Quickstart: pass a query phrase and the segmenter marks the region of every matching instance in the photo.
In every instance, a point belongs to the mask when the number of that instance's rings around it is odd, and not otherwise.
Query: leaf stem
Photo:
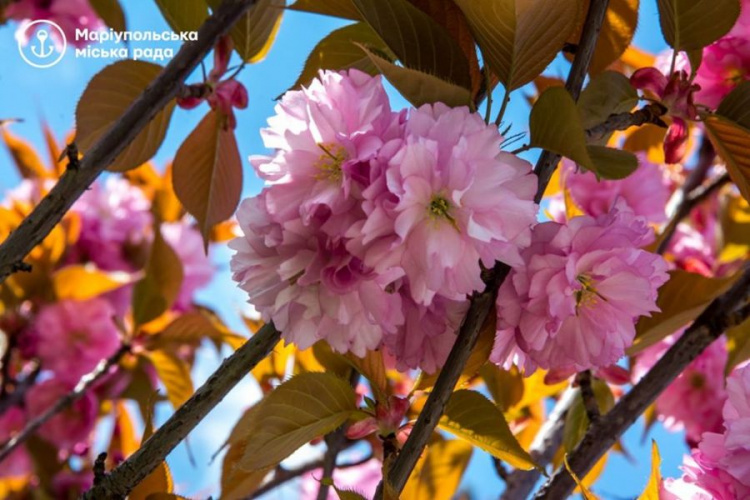
[[[510,90],[506,87],[504,91],[501,107],[495,120],[495,124],[498,128],[502,122],[505,113],[510,99]],[[490,94],[488,91],[488,99]]]

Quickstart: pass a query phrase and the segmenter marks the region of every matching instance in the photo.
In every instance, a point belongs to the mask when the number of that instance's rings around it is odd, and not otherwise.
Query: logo
[[[30,65],[37,68],[48,68],[54,66],[63,58],[67,46],[67,42],[65,34],[59,25],[51,21],[45,20],[36,20],[25,25],[17,35],[19,51],[22,58]]]

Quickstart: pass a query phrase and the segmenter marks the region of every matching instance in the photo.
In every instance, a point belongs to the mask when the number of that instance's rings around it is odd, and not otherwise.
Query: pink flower
[[[29,474],[32,470],[32,462],[28,453],[23,446],[17,448],[4,460],[0,464],[0,478],[5,478],[23,476]],[[23,411],[17,407],[11,407],[6,409],[0,417],[0,442],[4,443],[24,429],[27,419]]]
[[[617,202],[621,202],[637,216],[645,218],[648,222],[659,223],[666,219],[665,207],[670,195],[670,189],[662,171],[658,165],[648,162],[644,155],[639,155],[639,167],[625,179],[617,180],[598,179],[594,172],[580,171],[575,164],[567,159],[563,161],[562,182],[568,191],[575,205],[588,215],[595,217],[608,213]]]
[[[634,218],[630,212],[617,208],[610,214],[594,218],[587,216],[574,217],[565,225],[554,222],[541,223],[533,229],[532,245],[522,253],[525,263],[512,271],[501,286],[497,300],[498,330],[490,360],[506,367],[516,364],[530,374],[538,367],[555,370],[577,371],[608,366],[616,362],[633,341],[637,317],[656,311],[657,289],[668,279],[666,262],[659,256],[639,249],[653,239],[653,234],[643,220]]]
[[[210,73],[206,82],[191,86],[191,88],[196,89],[199,94],[206,94],[201,96],[182,97],[177,99],[178,105],[184,109],[193,109],[206,100],[212,109],[220,111],[227,119],[225,127],[232,130],[236,128],[236,119],[233,108],[244,109],[248,106],[249,99],[247,91],[244,85],[236,80],[233,75],[222,81],[221,79],[227,71],[233,48],[232,40],[228,35],[221,38],[214,48],[214,66]]]
[[[404,286],[400,292],[405,321],[394,334],[384,335],[384,344],[389,352],[395,356],[397,370],[404,371],[411,369],[420,369],[428,373],[434,373],[442,367],[455,341],[457,332],[468,307],[468,301],[453,301],[437,295],[431,305],[427,306],[416,303],[411,297],[408,287]]]
[[[72,209],[80,215],[82,224],[80,236],[76,246],[77,250],[80,254],[79,259],[93,261],[102,270],[116,270],[133,271],[134,267],[129,254],[139,246],[147,243],[152,218],[149,201],[140,189],[134,186],[124,179],[110,176],[104,184],[96,183],[79,198]]]
[[[209,283],[213,276],[214,268],[204,249],[204,245],[202,237],[196,229],[184,222],[162,224],[161,229],[163,237],[179,257],[183,267],[183,279],[179,294],[175,302],[174,307],[181,310],[186,310],[190,308],[194,300],[195,292]]]
[[[97,31],[104,28],[104,23],[96,14],[87,0],[22,0],[8,4],[3,14],[6,18],[22,21],[48,20],[57,24],[64,33],[68,43],[78,47],[84,47],[89,42],[84,38],[78,39],[75,34],[76,29],[87,29],[91,31]],[[23,25],[18,33],[25,45],[31,33],[23,31]],[[63,40],[58,40],[57,30],[52,29],[50,34],[60,46]]]
[[[735,37],[742,38],[746,40],[750,40],[750,1],[746,0],[741,0],[741,8],[740,15],[734,26],[727,35],[727,37]]]
[[[724,370],[728,355],[725,341],[723,337],[713,343],[680,374],[661,394],[656,401],[656,409],[660,419],[663,420],[666,428],[673,431],[685,429],[687,441],[694,446],[699,442],[704,432],[720,432],[722,428],[722,417],[720,409],[727,397],[724,387]],[[679,338],[681,333],[667,337],[661,342],[643,351],[638,357],[633,369],[633,377],[636,382],[648,372],[651,368]]]
[[[723,449],[721,453],[715,456],[722,467],[738,481],[750,490],[750,363],[734,370],[727,380],[727,387],[728,399],[724,406],[723,411],[725,430],[723,437]]]
[[[695,95],[696,101],[715,110],[723,98],[739,83],[750,78],[750,39],[747,31],[744,38],[736,37],[725,37],[703,49],[703,58],[694,82],[702,88]]]
[[[95,425],[98,412],[98,404],[94,395],[90,392],[86,392],[81,398],[67,408],[48,420],[39,430],[39,435],[46,440],[64,450],[70,450],[87,445]],[[40,415],[56,403],[60,399],[73,390],[74,386],[56,379],[48,379],[31,387],[26,396],[27,409],[30,415]]]
[[[520,264],[519,249],[528,245],[531,225],[535,222],[537,208],[533,200],[536,188],[536,180],[528,163],[508,153],[498,152],[502,138],[495,127],[487,126],[482,119],[465,108],[450,108],[438,102],[413,111],[407,120],[404,144],[390,161],[385,176],[389,196],[385,197],[379,211],[374,208],[369,212],[380,219],[363,227],[365,245],[384,233],[393,232],[397,237],[390,247],[377,247],[366,254],[365,261],[369,266],[384,262],[399,265],[408,278],[412,297],[420,304],[429,305],[437,293],[451,300],[463,300],[466,295],[483,288],[480,272],[480,261],[489,268],[498,260],[511,264]]]
[[[660,493],[660,500],[735,500],[746,497],[750,493],[750,489],[745,488],[724,471],[716,466],[714,461],[706,458],[701,450],[695,449],[690,454],[684,457],[682,466],[683,476],[678,479],[671,478],[664,480]]]
[[[386,437],[397,434],[402,428],[402,423],[410,406],[410,402],[407,398],[403,398],[396,396],[391,396],[385,401],[376,403],[374,415],[354,423],[350,425],[346,432],[347,438],[354,440],[363,438],[376,431],[379,437]]]
[[[705,233],[697,230],[688,224],[683,222],[678,225],[668,250],[676,267],[687,271],[697,273],[709,277],[713,276],[717,263],[716,253],[714,248],[715,244],[708,240]]]
[[[691,83],[686,71],[677,71],[669,77],[665,76],[660,70],[652,67],[638,69],[630,78],[631,83],[636,89],[645,90],[656,96],[667,109],[672,121],[667,131],[664,144],[665,162],[670,163],[680,163],[686,151],[688,136],[688,127],[687,120],[695,120],[699,117],[694,102],[694,93],[701,88]]]
[[[100,361],[114,355],[120,344],[119,333],[113,320],[114,310],[105,299],[95,298],[85,301],[66,300],[43,307],[33,323],[33,329],[37,345],[37,354],[42,363],[42,367],[55,373],[56,378],[75,384],[81,377],[94,369]]]
[[[342,231],[333,224],[343,215],[344,223],[351,222],[346,216],[360,197],[359,192],[370,184],[372,173],[385,149],[391,151],[401,140],[401,115],[392,112],[379,76],[375,78],[356,70],[341,73],[323,71],[307,88],[286,93],[276,107],[276,115],[268,120],[270,127],[262,131],[264,145],[276,151],[273,156],[253,156],[251,161],[259,176],[274,186],[267,195],[268,211],[278,219],[301,218],[306,224],[319,208],[330,211],[332,218],[326,229],[332,233]]]
[[[355,467],[337,467],[333,473],[333,482],[337,489],[344,490],[353,490],[368,498],[373,498],[376,488],[382,477],[382,463],[375,458]],[[299,499],[304,500],[316,500],[322,477],[322,470],[318,469],[304,475],[300,484]],[[327,500],[338,500],[339,497],[331,487],[328,493]]]

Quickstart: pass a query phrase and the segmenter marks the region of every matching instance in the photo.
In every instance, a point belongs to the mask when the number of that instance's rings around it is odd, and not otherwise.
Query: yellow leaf
[[[659,289],[657,302],[660,312],[655,312],[649,317],[641,317],[636,326],[636,337],[632,346],[626,350],[627,354],[632,356],[638,353],[676,331],[696,318],[712,300],[728,289],[738,276],[736,275],[720,278],[711,278],[681,270],[672,270],[670,274],[670,280]]]
[[[52,282],[56,297],[60,300],[68,299],[81,301],[90,299],[119,288],[129,283],[130,279],[128,273],[108,272],[102,271],[91,265],[72,264],[58,270],[52,276]]]
[[[249,497],[260,485],[269,472],[268,468],[249,472],[242,469],[238,465],[245,453],[246,443],[246,439],[235,439],[234,441],[230,435],[229,446],[222,463],[221,488],[221,499],[226,500],[238,500]],[[243,416],[235,427],[232,433],[233,435],[239,429],[250,413],[248,410]]]
[[[531,81],[540,74],[555,57],[575,26],[575,22],[581,10],[581,1],[575,0],[550,2],[546,0],[455,0],[467,19],[487,63],[507,89],[513,90]]]
[[[417,463],[401,494],[401,500],[449,500],[454,497],[472,454],[472,444],[459,440],[438,440],[429,444]]]
[[[144,324],[155,319],[169,309],[178,296],[183,280],[183,271],[181,262],[176,253],[163,238],[158,225],[155,229],[155,236],[148,261],[145,268],[145,277],[135,284],[133,292],[133,314],[135,322],[140,325]]]
[[[317,437],[327,434],[342,425],[356,410],[356,396],[349,382],[328,373],[303,373],[280,385],[257,404],[247,430],[247,446],[243,457],[239,464],[242,469],[249,471],[257,470],[276,465],[300,447]]]
[[[369,381],[377,400],[382,401],[386,396],[390,394],[390,389],[386,373],[386,369],[381,350],[374,350],[366,353],[364,358],[360,358],[350,353],[346,354],[345,357],[357,371]]]
[[[87,86],[76,107],[76,143],[79,149],[84,155],[109,129],[121,116],[132,103],[161,72],[162,66],[144,61],[124,60],[108,66],[94,76]],[[170,101],[117,157],[107,168],[116,171],[125,171],[139,166],[152,158],[163,141],[175,106],[175,101]]]
[[[655,56],[651,53],[645,51],[635,46],[631,45],[625,51],[620,58],[621,62],[632,69],[638,69],[640,68],[654,66],[655,62]]]
[[[197,311],[183,314],[179,316],[169,324],[160,332],[150,337],[148,345],[149,349],[156,350],[172,346],[186,344],[198,344],[204,339],[209,339],[221,342],[226,332],[219,328],[206,316],[202,313]]]
[[[187,0],[156,0],[156,3],[170,27],[177,33],[191,31],[197,31],[208,16],[208,10],[205,1]]]
[[[661,29],[665,39],[670,46],[677,50],[692,50],[701,49],[722,37],[732,28],[740,13],[740,4],[738,0],[657,0]]]
[[[453,393],[438,424],[440,428],[484,450],[497,458],[505,461],[516,468],[528,470],[536,466],[533,460],[517,441],[511,432],[503,414],[494,404],[478,392],[467,390],[459,390]]]
[[[660,489],[662,481],[660,470],[661,458],[656,441],[652,440],[652,460],[651,473],[646,487],[642,493],[638,498],[638,500],[660,500]]]
[[[497,406],[504,412],[508,411],[522,399],[524,392],[524,384],[523,377],[519,371],[515,366],[508,370],[503,369],[492,363],[487,363],[480,368],[480,373],[489,393]]]
[[[750,205],[747,200],[740,196],[727,195],[723,198],[723,202],[720,211],[721,230],[719,231],[721,239],[721,251],[719,257],[720,262],[726,263],[745,258],[750,252]]]
[[[156,370],[159,379],[165,386],[168,399],[176,410],[193,395],[194,390],[189,368],[186,362],[180,359],[175,355],[165,351],[159,350],[157,351],[149,351],[145,354],[151,362]]]
[[[173,164],[173,179],[174,191],[182,204],[197,220],[206,245],[213,226],[231,217],[239,203],[242,187],[243,168],[233,130],[228,130],[224,128],[225,117],[214,111],[209,112],[178,149]]]
[[[271,389],[271,380],[284,380],[287,370],[287,365],[290,357],[294,355],[296,349],[293,344],[281,341],[277,344],[271,353],[258,363],[251,373],[264,390]]]
[[[725,372],[726,376],[737,366],[750,358],[750,320],[747,320],[726,332],[727,342],[728,356]]]
[[[232,220],[228,220],[215,225],[212,229],[210,236],[211,242],[218,243],[225,243],[238,236],[237,229],[237,223]]]
[[[39,179],[43,179],[52,177],[51,173],[48,171],[32,146],[27,142],[9,132],[6,127],[1,127],[4,142],[19,173],[24,178]]]
[[[235,49],[244,62],[255,63],[264,59],[274,42],[280,26],[285,5],[285,0],[258,0],[231,28],[230,33]],[[210,0],[209,4],[214,11],[221,4],[221,0]]]
[[[134,426],[131,418],[126,406],[123,401],[116,401],[114,411],[115,419],[112,438],[109,445],[108,456],[111,457],[119,455],[127,458],[139,448],[139,442],[136,438]]]
[[[563,460],[566,469],[571,476],[578,487],[584,500],[598,500],[598,498],[583,484],[575,473],[571,469],[568,463],[567,454]]]
[[[665,163],[663,144],[666,133],[666,129],[652,124],[646,124],[639,127],[634,127],[626,131],[627,136],[623,145],[623,149],[633,152],[645,152],[647,158],[650,162],[660,164]]]
[[[156,468],[133,489],[128,497],[131,500],[146,500],[151,499],[154,494],[172,493],[173,489],[173,482],[170,470],[166,462],[162,461]]]

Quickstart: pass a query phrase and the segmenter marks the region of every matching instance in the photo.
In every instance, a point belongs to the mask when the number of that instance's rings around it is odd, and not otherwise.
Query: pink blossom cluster
[[[695,446],[705,432],[720,432],[722,428],[722,418],[721,409],[727,397],[724,372],[728,356],[725,338],[721,337],[707,348],[660,394],[655,404],[657,415],[668,430],[677,431],[684,430],[687,441],[691,446]],[[639,354],[633,367],[632,374],[635,382],[642,378],[675,342],[681,336],[682,331],[667,338]]]
[[[324,338],[338,352],[350,351],[360,356],[383,345],[393,353],[400,369],[420,367],[432,373],[443,364],[466,308],[466,295],[483,288],[481,271],[498,260],[515,266],[521,263],[520,250],[528,245],[537,210],[533,198],[537,184],[528,163],[500,150],[502,135],[465,107],[452,109],[440,103],[394,113],[380,79],[352,70],[340,73],[325,71],[306,88],[288,92],[281,100],[262,137],[273,155],[250,158],[255,170],[268,184],[260,194],[243,202],[237,216],[244,235],[230,243],[234,276],[266,321],[273,321],[285,338],[303,349]]]
[[[528,374],[539,368],[572,373],[593,368],[604,368],[616,362],[632,342],[637,318],[658,310],[656,306],[657,289],[668,279],[666,262],[659,256],[640,248],[653,240],[653,233],[643,218],[637,218],[622,204],[618,204],[608,213],[597,217],[585,216],[574,217],[565,223],[547,222],[537,225],[533,230],[531,245],[522,252],[523,265],[513,269],[500,288],[497,303],[498,330],[490,359],[500,365],[507,367],[516,364]]]
[[[660,497],[666,500],[731,500],[750,497],[750,364],[736,369],[727,379],[727,400],[724,405],[722,414],[724,422],[723,432],[704,432],[700,445],[684,458],[682,478],[676,479],[668,479],[664,481]]]
[[[42,20],[51,21],[58,25],[63,32],[68,43],[81,48],[89,42],[85,39],[76,37],[76,29],[87,29],[91,31],[96,31],[104,28],[104,24],[91,6],[88,0],[20,0],[9,3],[3,12],[4,18],[27,22]],[[24,44],[31,34],[24,29],[23,24],[18,34],[23,36]],[[57,31],[52,30],[51,35],[60,45],[63,40],[57,40]]]

